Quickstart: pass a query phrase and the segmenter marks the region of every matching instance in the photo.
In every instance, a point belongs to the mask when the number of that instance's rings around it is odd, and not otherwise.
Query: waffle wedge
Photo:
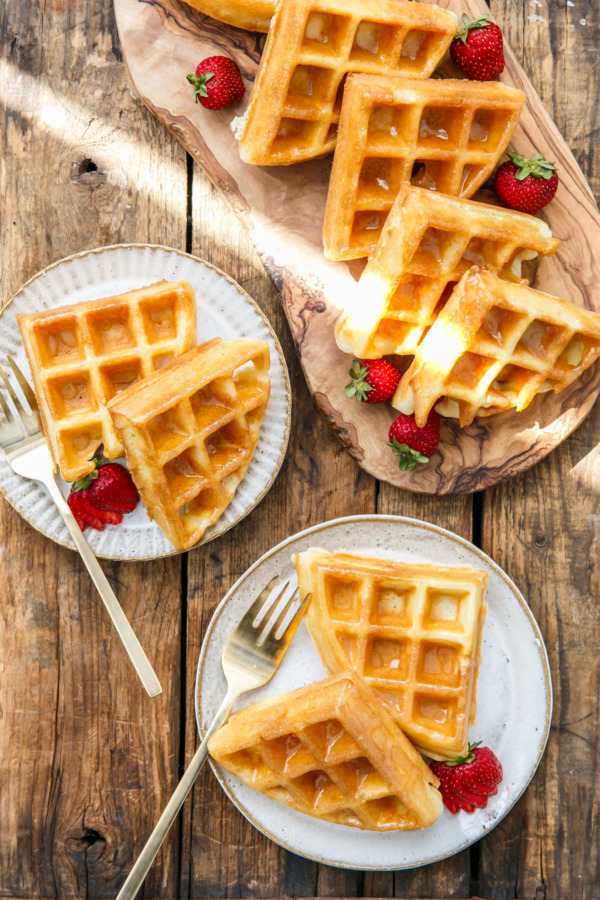
[[[102,443],[105,457],[113,459],[123,455],[123,448],[107,409],[107,403],[124,389],[187,351],[196,341],[196,304],[193,289],[187,282],[161,282],[108,298],[17,316],[19,326],[30,367],[44,431],[56,466],[66,481],[74,481],[94,470],[93,458]]]
[[[507,146],[518,121],[525,99],[525,93],[500,83],[445,79],[409,79],[388,75],[348,75],[345,86],[337,140],[329,188],[323,234],[325,254],[329,259],[350,259],[368,256],[373,251],[400,187],[405,182],[453,196],[471,197],[490,175]]]
[[[402,412],[414,412],[418,425],[424,424],[434,405],[444,415],[457,417],[461,426],[469,425],[476,416],[487,416],[511,409],[524,410],[538,393],[550,390],[559,392],[569,385],[600,356],[600,315],[526,286],[506,282],[491,273],[473,266],[460,280],[434,324],[417,349],[412,363],[402,379],[393,399],[393,405]]]
[[[249,31],[268,32],[269,24],[275,9],[275,0],[183,0],[190,6],[215,19]]]
[[[400,189],[375,248],[357,285],[355,295],[336,324],[336,338],[339,348],[360,358],[374,359],[387,354],[412,354],[426,331],[432,324],[447,292],[473,264],[496,273],[506,281],[520,282],[522,261],[554,253],[561,242],[552,238],[549,227],[536,217],[498,207],[453,197],[405,184]]]
[[[295,556],[300,591],[311,591],[312,599],[306,622],[326,669],[331,673],[351,668],[357,671],[377,694],[386,701],[393,716],[414,745],[427,755],[437,759],[452,759],[467,749],[469,727],[475,716],[481,637],[487,607],[484,600],[488,574],[479,570],[415,564],[311,549]]]
[[[439,782],[394,721],[384,703],[378,700],[354,672],[346,672],[283,695],[276,696],[239,710],[209,741],[209,751],[215,760],[252,787],[294,809],[320,819],[375,831],[410,830],[428,827],[436,821],[442,810],[442,800],[438,788]]]
[[[339,119],[344,79],[348,72],[396,73],[407,78],[427,78],[438,65],[455,34],[456,22],[454,15],[435,6],[404,0],[280,0],[268,36],[246,114],[235,126],[241,158],[248,163],[263,165],[285,165],[329,154],[334,148]]]
[[[216,338],[196,347],[160,371],[135,384],[110,402],[109,411],[126,452],[128,466],[150,517],[156,521],[172,544],[179,550],[187,549],[199,541],[208,527],[216,522],[228,505],[247,470],[257,443],[270,392],[268,344],[264,341],[240,339],[226,342]]]

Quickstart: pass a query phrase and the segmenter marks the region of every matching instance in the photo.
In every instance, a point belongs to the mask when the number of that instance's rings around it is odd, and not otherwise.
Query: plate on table
[[[235,525],[257,505],[273,484],[286,452],[291,420],[291,392],[288,372],[281,346],[267,318],[250,296],[226,274],[204,261],[177,250],[156,245],[130,244],[99,248],[71,256],[50,265],[25,283],[3,310],[0,319],[0,365],[10,353],[30,381],[29,367],[16,319],[16,315],[107,297],[162,280],[187,280],[197,295],[197,343],[219,336],[225,340],[237,338],[264,339],[269,344],[271,359],[271,392],[258,443],[249,467],[231,502],[217,522],[207,530],[200,544],[210,541]],[[155,522],[151,522],[141,501],[134,512],[125,516],[120,526],[106,526],[104,531],[86,529],[86,536],[94,553],[101,558],[142,560],[168,556],[177,553]],[[64,523],[43,485],[15,475],[0,455],[0,490],[15,509],[35,528],[57,543],[75,549]],[[70,487],[58,477],[66,497]]]
[[[399,869],[416,867],[451,856],[480,839],[510,811],[528,785],[540,761],[549,733],[552,708],[552,691],[549,665],[541,633],[525,600],[513,582],[486,554],[464,539],[437,526],[404,517],[364,515],[333,520],[294,535],[265,554],[233,586],[214,613],[201,649],[196,682],[196,719],[202,735],[225,695],[225,681],[221,666],[222,648],[254,598],[274,575],[292,579],[294,588],[297,582],[291,555],[313,547],[441,565],[474,567],[488,572],[487,613],[483,634],[476,719],[470,730],[471,740],[480,740],[496,752],[503,766],[504,780],[484,810],[453,815],[446,810],[432,827],[414,832],[376,833],[325,822],[290,809],[285,805],[254,790],[210,760],[217,778],[232,802],[255,827],[287,850],[325,864],[358,870]],[[237,709],[275,694],[279,694],[328,677],[305,624],[301,624],[286,656],[272,680],[265,687],[239,698]]]
[[[173,132],[221,190],[250,235],[263,262],[278,289],[314,404],[338,439],[364,469],[381,480],[414,492],[438,494],[469,492],[489,487],[530,468],[563,441],[589,412],[600,388],[600,366],[596,363],[562,393],[538,396],[526,410],[482,418],[463,430],[452,419],[442,422],[442,441],[430,464],[411,472],[400,472],[396,458],[386,445],[389,426],[397,414],[389,404],[361,404],[344,394],[352,358],[338,350],[333,330],[343,301],[362,263],[330,262],[323,255],[322,230],[332,157],[288,166],[255,166],[242,163],[230,125],[234,117],[244,115],[265,37],[214,20],[178,0],[114,0],[118,30],[133,88],[152,113]],[[532,286],[600,313],[600,257],[594,251],[600,232],[600,217],[591,191],[570,150],[505,41],[506,66],[499,80],[526,92],[527,100],[509,148],[530,157],[535,151],[556,162],[561,176],[557,196],[540,214],[562,243],[555,255],[538,261]],[[227,55],[238,63],[247,89],[241,102],[217,112],[193,103],[193,91],[185,77],[201,59],[217,54]],[[473,19],[489,10],[484,0],[427,0],[454,12],[459,20],[463,12]],[[457,71],[444,61],[442,74],[454,76]]]

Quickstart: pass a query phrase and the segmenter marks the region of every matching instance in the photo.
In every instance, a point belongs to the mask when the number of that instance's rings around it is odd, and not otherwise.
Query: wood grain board
[[[539,396],[523,413],[510,412],[478,421],[463,430],[452,420],[443,421],[440,449],[429,464],[409,473],[399,471],[396,459],[386,445],[388,428],[396,414],[388,404],[367,407],[344,395],[351,358],[339,351],[334,339],[334,324],[352,274],[349,264],[330,262],[323,257],[321,231],[332,158],[286,167],[256,167],[241,163],[230,126],[232,118],[243,113],[249,91],[241,103],[215,114],[194,103],[185,76],[202,58],[219,52],[232,56],[239,65],[249,89],[254,78],[264,37],[220,23],[175,0],[114,0],[119,33],[132,82],[144,103],[181,141],[225,195],[250,234],[261,259],[279,291],[314,404],[344,447],[365,470],[385,482],[416,492],[441,494],[469,492],[490,486],[522,472],[545,456],[584,419],[600,388],[600,367],[594,366],[563,393]],[[558,195],[543,213],[555,236],[564,241],[555,256],[538,262],[534,286],[600,312],[600,216],[590,190],[574,158],[509,48],[502,80],[527,92],[527,103],[511,144],[526,156],[536,151],[557,162],[561,180]],[[472,18],[487,9],[482,0],[445,0],[440,4],[458,14],[466,11]],[[455,74],[446,63],[445,74]]]

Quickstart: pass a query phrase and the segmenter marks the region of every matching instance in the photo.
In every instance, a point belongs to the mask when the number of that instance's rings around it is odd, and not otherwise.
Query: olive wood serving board
[[[265,37],[212,20],[178,0],[114,0],[119,34],[133,87],[153,114],[173,132],[227,198],[250,235],[262,261],[278,289],[314,403],[337,438],[363,468],[377,478],[411,491],[426,493],[462,493],[486,488],[529,468],[556,447],[587,415],[600,389],[600,364],[596,364],[563,393],[539,395],[527,410],[480,419],[464,430],[451,420],[442,420],[442,440],[434,458],[413,472],[401,472],[386,442],[388,429],[396,414],[390,404],[368,405],[344,396],[352,358],[339,351],[334,339],[334,325],[339,313],[339,301],[361,264],[327,261],[323,255],[321,234],[332,157],[287,167],[256,167],[241,162],[230,126],[231,119],[244,113]],[[539,261],[532,285],[600,313],[600,216],[590,189],[575,160],[510,49],[505,47],[506,65],[501,80],[526,92],[527,102],[510,146],[527,155],[540,152],[559,166],[560,184],[556,197],[541,215],[562,243],[555,257]],[[242,102],[216,113],[193,102],[193,92],[185,77],[201,59],[214,54],[230,55],[239,65],[248,89]],[[440,0],[439,4],[459,16],[466,11],[472,18],[488,10],[483,0]],[[456,75],[448,61],[441,74]]]

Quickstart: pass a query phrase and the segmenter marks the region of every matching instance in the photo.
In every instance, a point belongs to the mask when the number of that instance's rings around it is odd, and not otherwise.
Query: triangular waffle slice
[[[307,625],[326,668],[331,673],[351,668],[357,671],[377,694],[386,701],[397,722],[416,747],[435,759],[452,759],[467,750],[469,727],[475,716],[481,637],[487,607],[484,601],[487,573],[475,569],[417,564],[311,549],[295,557],[300,593],[311,592],[312,600],[306,615]]]
[[[199,541],[208,527],[216,522],[228,505],[247,470],[257,443],[269,396],[269,349],[266,341],[241,339],[226,342],[216,338],[195,348],[159,372],[132,386],[109,404],[110,413],[124,446],[130,471],[150,517],[156,521],[172,544],[179,550],[187,549]]]
[[[456,22],[454,15],[435,6],[404,0],[280,0],[273,18],[246,114],[233,125],[240,139],[240,156],[245,162],[262,165],[285,165],[331,153],[335,145],[344,80],[348,72],[394,73],[409,78],[428,78],[441,60],[455,34]]]
[[[572,382],[600,356],[600,315],[526,286],[508,283],[488,272],[473,266],[456,286],[444,308],[416,351],[414,359],[402,380],[393,399],[393,405],[402,412],[414,412],[417,423],[423,426],[434,405],[442,415],[458,417],[461,427],[470,424],[475,416],[487,416],[509,409],[524,410],[538,393],[551,390],[559,392]]]
[[[323,234],[325,254],[329,259],[350,259],[368,256],[373,251],[400,187],[404,182],[450,195],[468,198],[488,179],[507,146],[518,121],[525,99],[525,93],[500,83],[445,79],[416,80],[392,75],[348,75],[345,86],[335,153],[329,188]]]
[[[401,188],[385,223],[378,242],[356,287],[355,295],[336,324],[336,340],[341,349],[360,358],[372,359],[391,354],[412,354],[425,332],[432,324],[447,292],[475,264],[513,282],[521,281],[521,261],[554,253],[561,242],[552,238],[548,225],[536,217],[498,207],[454,197],[412,186],[407,182]]]
[[[106,457],[115,459],[123,455],[123,448],[107,409],[107,403],[125,388],[181,355],[196,343],[196,304],[193,288],[186,282],[161,282],[108,298],[17,316],[18,322],[30,367],[44,431],[55,463],[65,481],[76,481],[95,469],[93,458],[102,443]]]
[[[209,741],[209,751],[215,760],[250,786],[296,810],[326,821],[377,831],[410,830],[428,827],[436,821],[442,810],[439,782],[394,721],[386,707],[353,672],[347,672],[283,695],[276,696],[239,710]]]

